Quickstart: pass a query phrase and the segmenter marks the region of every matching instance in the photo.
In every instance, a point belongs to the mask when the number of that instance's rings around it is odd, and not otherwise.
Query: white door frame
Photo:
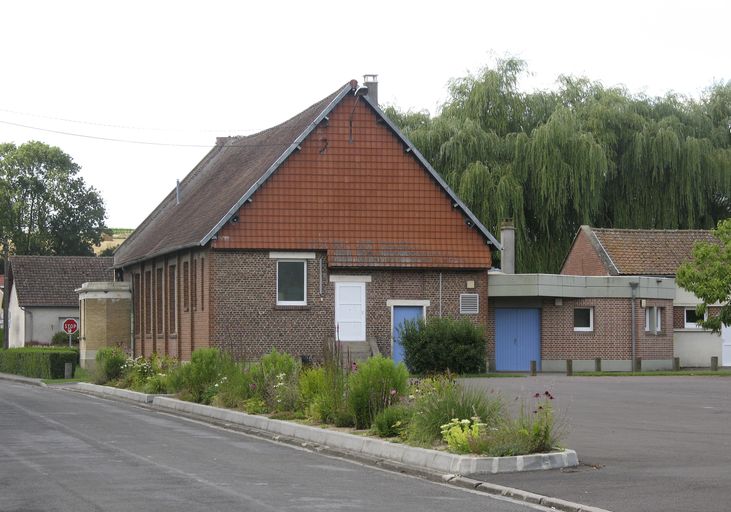
[[[390,346],[391,354],[393,354],[393,348],[394,340],[393,336],[394,324],[394,306],[422,306],[422,317],[425,321],[427,317],[426,312],[426,308],[430,306],[430,300],[397,299],[390,299],[385,302],[390,311]]]

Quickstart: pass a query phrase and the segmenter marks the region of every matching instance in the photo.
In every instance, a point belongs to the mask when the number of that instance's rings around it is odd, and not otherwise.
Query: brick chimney
[[[500,242],[503,248],[501,254],[501,271],[506,274],[515,274],[515,231],[514,224],[512,219],[504,219],[500,225]]]
[[[368,88],[368,97],[374,104],[378,105],[378,74],[367,74],[363,76],[364,83],[362,84]]]

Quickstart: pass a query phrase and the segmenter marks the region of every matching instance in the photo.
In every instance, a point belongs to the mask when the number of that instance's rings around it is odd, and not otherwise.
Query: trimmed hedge
[[[79,354],[77,350],[66,348],[50,348],[30,347],[26,348],[13,348],[0,351],[0,372],[25,376],[34,378],[51,379],[64,378],[65,363],[72,363],[74,371],[78,363]]]

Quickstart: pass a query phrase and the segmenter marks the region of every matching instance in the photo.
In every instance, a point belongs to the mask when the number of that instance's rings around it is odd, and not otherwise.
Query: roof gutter
[[[341,90],[333,100],[326,107],[267,170],[227,212],[224,216],[204,237],[199,243],[200,247],[206,245],[225,224],[243,205],[269,178],[300,145],[304,140],[327,116],[344,97],[353,90],[351,84],[347,83]]]

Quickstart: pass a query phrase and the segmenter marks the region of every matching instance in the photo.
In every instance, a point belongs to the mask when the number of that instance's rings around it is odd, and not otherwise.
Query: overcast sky
[[[107,206],[109,227],[136,227],[205,154],[218,136],[249,134],[283,121],[355,78],[371,72],[379,75],[379,103],[435,113],[447,96],[447,81],[476,71],[496,58],[511,55],[525,60],[532,75],[521,82],[524,89],[553,88],[558,74],[585,75],[609,85],[624,84],[630,91],[662,96],[669,90],[698,97],[712,82],[731,79],[731,1],[573,1],[382,1],[356,2],[338,1],[252,2],[198,1],[65,1],[0,0],[0,142],[42,141],[60,147],[81,165],[83,178],[101,192]],[[167,146],[98,140],[88,136],[172,145]]]

